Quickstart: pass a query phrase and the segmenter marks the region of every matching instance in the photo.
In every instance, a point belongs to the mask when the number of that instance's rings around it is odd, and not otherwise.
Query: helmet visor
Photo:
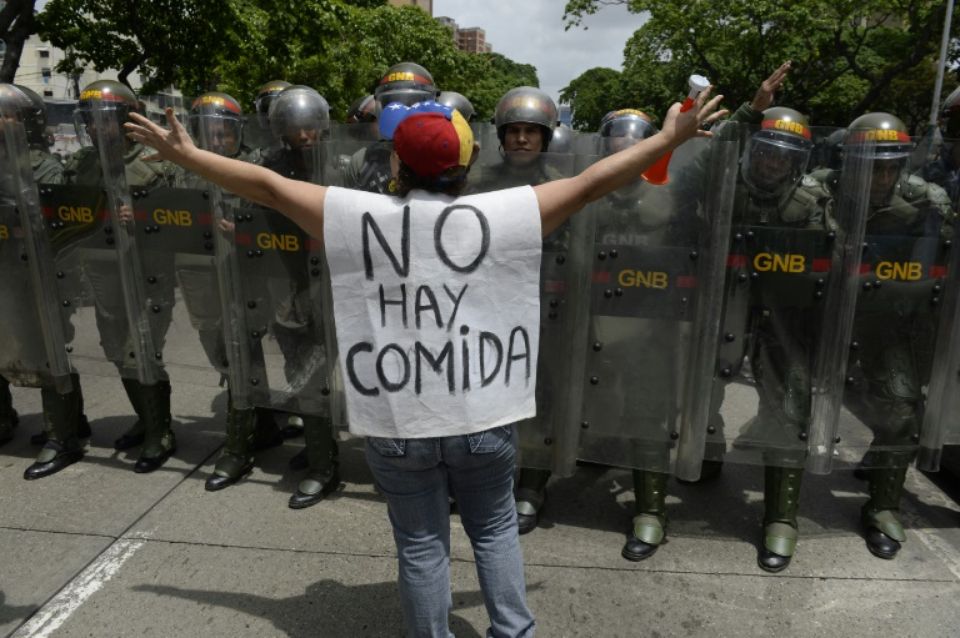
[[[101,142],[111,143],[117,138],[123,137],[122,126],[128,119],[130,108],[124,104],[113,102],[99,102],[94,104],[88,103],[81,103],[74,112],[74,124],[79,143],[83,146],[99,146]]]
[[[433,92],[409,88],[404,89],[385,90],[376,95],[377,100],[383,108],[392,103],[400,103],[406,106],[411,106],[419,102],[430,100],[434,99],[435,95]]]
[[[759,191],[770,194],[779,194],[796,184],[804,174],[811,154],[811,145],[778,136],[764,136],[756,134],[749,141],[741,162],[743,178],[750,186]]]
[[[240,151],[242,136],[242,123],[238,118],[221,115],[207,114],[191,114],[188,119],[188,127],[191,135],[201,148],[224,156],[231,157],[236,156]]]

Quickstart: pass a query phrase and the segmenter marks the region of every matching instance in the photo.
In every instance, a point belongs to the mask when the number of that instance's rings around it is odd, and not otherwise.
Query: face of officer
[[[879,159],[873,161],[872,170],[872,176],[870,190],[870,205],[875,206],[882,206],[889,203],[904,166],[904,159]]]
[[[317,142],[320,134],[316,128],[310,128],[294,127],[289,129],[284,136],[285,141],[289,144],[291,148],[298,149],[305,149],[312,148]]]
[[[235,125],[221,120],[211,123],[208,129],[208,141],[211,151],[221,155],[232,156],[239,150],[240,139]]]
[[[785,145],[755,137],[751,141],[743,167],[745,180],[754,188],[765,193],[775,194],[779,193],[796,183],[803,174],[810,152],[809,148],[801,148],[789,145]]]
[[[522,122],[507,124],[505,128],[503,146],[504,151],[513,164],[526,165],[536,161],[542,148],[543,134],[541,127],[535,124]]]
[[[101,132],[95,117],[88,113],[83,115],[83,122],[91,144],[97,148],[101,139],[111,147],[120,137],[126,145],[133,143],[121,133],[119,120],[114,120],[101,122],[104,130]]]

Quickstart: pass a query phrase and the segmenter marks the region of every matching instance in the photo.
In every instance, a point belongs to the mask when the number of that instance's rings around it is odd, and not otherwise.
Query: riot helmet
[[[275,137],[282,140],[287,147],[294,149],[304,149],[313,147],[327,136],[330,129],[329,106],[326,100],[313,88],[301,85],[293,85],[283,90],[270,106],[269,119],[272,132]]]
[[[884,205],[889,202],[895,188],[906,168],[909,157],[913,150],[913,144],[905,124],[897,117],[889,113],[876,112],[863,115],[857,118],[849,125],[844,140],[844,154],[869,162],[872,175],[870,182],[870,202],[872,206]]]
[[[956,140],[960,139],[960,87],[956,87],[948,96],[944,101],[940,116],[942,134],[946,140]]]
[[[819,165],[823,167],[835,170],[839,170],[842,165],[843,147],[843,143],[846,133],[846,129],[836,129],[818,143],[819,149]]]
[[[812,152],[812,134],[807,117],[793,109],[785,107],[773,107],[763,111],[760,129],[751,136],[747,143],[741,162],[741,173],[745,183],[756,194],[771,196],[781,194],[798,183],[805,172]]]
[[[378,120],[382,107],[371,93],[354,101],[348,109],[345,121],[349,124],[362,123],[373,123]]]
[[[192,103],[188,118],[188,125],[191,134],[202,148],[229,157],[233,157],[240,153],[243,127],[242,110],[238,101],[228,94],[219,92],[208,92],[197,97]]]
[[[541,131],[541,153],[547,149],[552,138],[553,130],[558,120],[558,111],[555,103],[546,93],[535,87],[524,86],[511,89],[499,101],[495,110],[494,122],[501,145],[504,145],[508,125],[524,123],[537,125]]]
[[[110,80],[99,80],[90,84],[81,91],[79,100],[75,111],[74,120],[78,136],[84,145],[96,145],[99,139],[98,134],[103,135],[116,136],[126,140],[121,127],[128,121],[130,112],[140,112],[140,103],[131,89],[118,81]],[[107,130],[100,132],[96,130],[99,121],[109,125]]]
[[[264,129],[269,129],[269,124],[268,115],[271,104],[283,90],[292,84],[282,80],[273,80],[263,84],[258,88],[254,103],[259,125]]]
[[[46,122],[46,112],[43,100],[37,93],[24,86],[4,83],[0,85],[0,116],[22,123],[25,129],[28,141],[32,145],[41,145],[46,146],[45,132]]]
[[[436,99],[437,91],[431,74],[423,67],[418,64],[410,62],[402,62],[389,68],[378,82],[374,92],[377,101],[384,107],[391,103],[397,102],[410,106],[418,102]]]
[[[464,119],[468,122],[473,121],[475,114],[475,110],[471,102],[463,95],[457,92],[449,91],[442,91],[439,95],[436,100],[439,103],[450,107],[459,111]]]
[[[602,118],[599,128],[599,153],[603,156],[607,156],[625,149],[648,137],[656,134],[659,130],[652,124],[652,118],[643,112],[635,109],[622,109],[609,112]]]
[[[553,130],[547,151],[552,154],[571,154],[573,146],[574,131],[565,125],[560,124]]]

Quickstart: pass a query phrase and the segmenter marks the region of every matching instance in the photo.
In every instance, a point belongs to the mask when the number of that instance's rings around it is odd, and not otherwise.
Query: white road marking
[[[52,599],[46,604],[26,623],[13,634],[10,638],[46,638],[62,626],[72,614],[91,596],[95,593],[115,575],[126,561],[144,545],[146,541],[122,539],[115,542],[82,572],[71,581]]]

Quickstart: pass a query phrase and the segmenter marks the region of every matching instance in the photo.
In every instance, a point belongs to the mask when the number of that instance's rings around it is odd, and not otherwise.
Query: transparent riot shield
[[[331,128],[328,147],[329,155],[325,158],[330,167],[324,179],[330,185],[336,185],[371,192],[388,194],[392,192],[393,175],[389,160],[393,150],[392,141],[380,140],[377,122],[372,123],[334,124]]]
[[[735,161],[736,141],[696,139],[684,144],[672,157],[668,184],[657,186],[638,180],[591,206],[596,228],[592,238],[589,334],[580,347],[585,351],[582,417],[578,457],[592,462],[664,473],[673,471],[681,432],[681,416],[688,408],[684,397],[695,386],[710,387],[706,380],[694,381],[694,371],[704,369],[693,364],[694,345],[704,347],[700,339],[714,332],[719,308],[710,302],[719,295],[713,289],[722,284],[722,268],[712,263],[710,241],[717,234],[725,235],[729,226],[728,167]],[[684,461],[698,473],[706,442],[702,432],[689,427]]]
[[[223,336],[223,307],[217,264],[221,260],[217,250],[225,229],[217,221],[224,211],[214,209],[219,193],[205,184],[185,183],[184,188],[165,186],[149,189],[132,187],[132,204],[141,266],[137,282],[143,314],[148,319],[155,348],[154,359],[163,365],[164,374],[174,383],[218,387],[230,368],[226,349],[229,342]]]
[[[252,405],[303,415],[330,416],[335,384],[333,369],[336,357],[335,342],[328,337],[333,334],[332,313],[329,296],[329,277],[321,242],[313,238],[279,212],[239,199],[225,201],[226,208],[235,207],[227,215],[232,217],[236,275],[234,293],[238,315],[234,318],[243,371],[233,388],[248,397]],[[312,146],[296,149],[286,146],[261,158],[262,165],[288,177],[321,184],[334,169],[328,165],[329,142],[317,140]]]
[[[692,441],[704,450],[702,459],[803,468],[812,442],[832,435],[832,421],[819,426],[814,418],[819,400],[839,396],[838,379],[821,377],[834,369],[822,364],[834,355],[824,336],[824,322],[829,318],[833,330],[840,322],[841,305],[852,293],[831,294],[835,290],[844,293],[841,260],[844,227],[830,209],[830,191],[813,177],[801,173],[809,161],[809,150],[795,149],[796,158],[758,167],[755,163],[770,157],[762,153],[751,155],[753,165],[747,160],[754,131],[744,125],[729,122],[716,140],[729,140],[728,152],[736,154],[726,167],[735,167],[726,176],[731,225],[728,233],[713,232],[708,242],[708,260],[719,266],[714,286],[703,294],[716,296],[701,306],[705,311],[722,308],[722,313],[707,318],[693,333],[714,336],[714,342],[694,347],[691,367],[694,371],[680,435],[678,477],[689,479],[699,478],[696,456],[686,452]],[[824,138],[830,131],[817,131]]]
[[[85,206],[81,218],[81,223],[96,211],[97,221],[103,223],[101,241],[85,247],[80,256],[82,272],[93,292],[97,326],[107,358],[117,366],[122,376],[135,379],[146,385],[154,385],[165,379],[163,368],[163,340],[170,323],[173,294],[172,279],[166,269],[148,275],[158,278],[158,284],[149,291],[141,285],[147,278],[138,239],[150,225],[143,219],[136,219],[127,171],[128,166],[139,159],[136,148],[131,148],[122,130],[122,111],[112,103],[100,102],[82,113],[87,134],[93,147],[85,150],[86,167],[69,178],[75,183],[93,187],[73,194],[86,198],[98,197],[95,207]],[[150,187],[161,181],[150,179]]]
[[[936,369],[945,370],[949,363],[949,339],[955,318],[956,272],[953,243],[953,211],[947,194],[942,188],[906,171],[906,158],[893,158],[879,145],[846,152],[842,172],[836,179],[836,205],[841,214],[854,210],[863,215],[863,233],[855,245],[852,236],[848,247],[859,257],[850,275],[858,287],[850,340],[846,342],[848,357],[841,411],[834,440],[834,465],[858,464],[868,468],[904,468],[916,455],[922,439],[926,449],[924,465],[933,469],[948,420],[935,419],[944,391],[932,383]]]
[[[536,394],[537,416],[518,424],[521,468],[551,471],[568,477],[575,469],[577,440],[579,435],[579,419],[583,351],[574,345],[584,342],[588,323],[589,253],[592,234],[593,215],[583,213],[572,218],[543,241],[541,268],[541,325]],[[508,157],[501,152],[493,126],[480,127],[481,156],[471,169],[467,193],[485,192],[527,185],[531,186],[572,175],[586,167],[595,158],[564,153],[541,153],[520,157]]]
[[[1,85],[0,92],[15,92],[0,102],[0,259],[5,275],[0,283],[0,298],[3,306],[0,321],[0,375],[15,385],[52,387],[62,394],[72,389],[66,344],[68,327],[62,323],[55,291],[52,252],[44,229],[30,155],[27,133],[16,108],[9,108],[19,100],[28,101],[13,85]],[[48,161],[59,169],[59,163],[51,157]],[[50,169],[50,178],[60,178]]]
[[[930,382],[927,407],[924,413],[917,464],[920,469],[934,471],[939,468],[943,445],[960,445],[960,346],[960,267],[957,259],[952,259],[942,290],[942,305]],[[917,173],[925,180],[943,188],[952,203],[955,217],[960,209],[960,172],[953,164],[952,155],[960,140],[948,139],[933,145],[932,153]]]

